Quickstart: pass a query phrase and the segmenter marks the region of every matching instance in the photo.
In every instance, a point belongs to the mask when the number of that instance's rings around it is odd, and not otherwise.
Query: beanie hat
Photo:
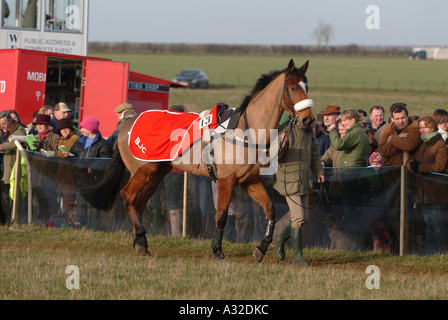
[[[73,130],[73,125],[70,119],[66,118],[61,118],[63,119],[58,120],[57,125],[57,130],[59,131],[66,128],[71,128],[69,129]]]
[[[383,163],[383,156],[378,152],[374,152],[370,155],[369,160],[370,165],[382,165]]]
[[[99,120],[95,119],[97,118],[90,117],[86,117],[80,124],[80,127],[89,130],[94,133],[98,132],[99,128]]]

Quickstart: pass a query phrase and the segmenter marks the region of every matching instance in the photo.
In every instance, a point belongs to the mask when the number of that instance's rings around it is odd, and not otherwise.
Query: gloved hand
[[[419,162],[416,160],[414,160],[410,162],[410,167],[413,172],[418,173]]]
[[[40,149],[43,147],[43,142],[41,141],[34,141],[33,144],[34,147]]]

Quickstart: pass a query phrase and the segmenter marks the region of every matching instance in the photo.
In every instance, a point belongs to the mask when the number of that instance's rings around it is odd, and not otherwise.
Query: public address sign
[[[87,56],[87,34],[88,0],[0,0],[1,4],[0,9],[1,24],[0,35],[0,49],[24,49],[65,54]]]

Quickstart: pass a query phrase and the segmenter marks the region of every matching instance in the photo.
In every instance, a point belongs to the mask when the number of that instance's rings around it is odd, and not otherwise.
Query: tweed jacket
[[[309,194],[312,190],[312,179],[311,172],[316,175],[322,175],[323,171],[321,161],[321,157],[316,138],[312,130],[307,130],[303,129],[298,125],[294,125],[289,135],[288,140],[289,148],[285,156],[279,162],[275,177],[274,187],[282,196],[295,195],[302,195]],[[281,139],[281,131],[278,138]]]

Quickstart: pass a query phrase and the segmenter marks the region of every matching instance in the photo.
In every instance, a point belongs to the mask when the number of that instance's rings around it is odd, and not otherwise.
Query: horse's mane
[[[271,71],[270,73],[262,75],[257,81],[250,94],[245,96],[245,97],[243,101],[240,106],[240,108],[244,110],[248,105],[253,96],[258,92],[261,91],[266,88],[269,83],[270,83],[281,74],[285,72],[286,70],[285,68],[284,70],[278,71]],[[294,71],[295,74],[303,79],[304,82],[307,83],[307,80],[306,75],[297,68],[295,68]]]

